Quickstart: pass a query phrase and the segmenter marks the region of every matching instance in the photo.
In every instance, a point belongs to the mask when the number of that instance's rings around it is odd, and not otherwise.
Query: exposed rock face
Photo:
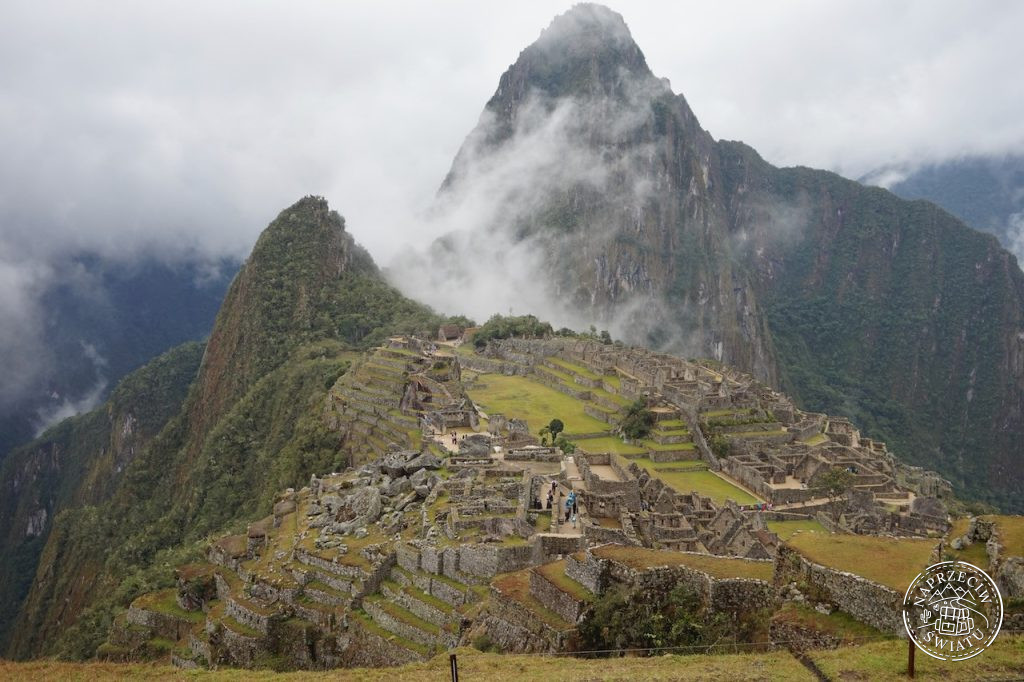
[[[440,204],[456,224],[472,223],[474,232],[438,241],[433,260],[451,283],[488,252],[498,254],[487,266],[524,285],[510,288],[517,300],[499,301],[492,307],[534,305],[526,293],[543,285],[536,305],[561,306],[563,319],[607,327],[622,339],[725,361],[794,394],[803,408],[845,414],[862,423],[868,436],[889,441],[904,460],[937,469],[961,491],[1019,510],[1024,482],[1019,443],[1024,439],[1024,274],[992,237],[974,232],[938,208],[806,168],[775,169],[742,143],[716,141],[701,127],[685,99],[653,75],[620,16],[600,6],[579,5],[556,19],[502,76],[478,123],[460,150],[443,185]]]

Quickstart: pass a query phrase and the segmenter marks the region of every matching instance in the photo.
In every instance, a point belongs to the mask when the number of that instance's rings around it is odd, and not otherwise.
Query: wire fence
[[[521,655],[548,657],[576,657],[648,654],[659,652],[740,653],[757,649],[768,651],[775,649],[784,649],[791,645],[807,645],[807,639],[798,639],[794,640],[772,640],[765,642],[724,642],[705,645],[617,648],[582,650],[562,652],[533,652]],[[840,645],[846,645],[882,641],[899,641],[906,642],[908,638],[890,634],[869,635],[842,637]],[[999,635],[1008,634],[1016,635],[1024,634],[1024,629],[1002,629]]]

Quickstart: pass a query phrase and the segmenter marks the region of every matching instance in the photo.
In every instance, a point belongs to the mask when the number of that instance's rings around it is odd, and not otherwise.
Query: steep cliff
[[[108,499],[120,480],[124,471],[162,428],[180,409],[188,388],[196,374],[203,351],[201,343],[187,343],[155,359],[120,382],[105,405],[90,413],[64,421],[31,443],[15,450],[0,468],[0,525],[3,550],[0,554],[0,645],[5,642],[21,601],[28,592],[40,553],[47,542],[56,516],[65,510],[100,503]]]
[[[624,340],[722,359],[793,393],[807,407],[854,417],[875,437],[891,441],[902,458],[938,469],[968,495],[1019,510],[1024,502],[1024,409],[1024,283],[1010,256],[991,237],[975,232],[929,203],[903,201],[883,190],[867,188],[824,171],[774,168],[742,143],[716,142],[700,125],[684,98],[652,74],[621,17],[603,7],[583,4],[558,17],[504,74],[441,187],[438,210],[472,225],[469,239],[445,238],[435,248],[457,281],[459,268],[475,260],[458,249],[467,244],[472,253],[524,251],[535,260],[511,259],[531,273],[519,280],[539,283],[568,320],[607,327]]]

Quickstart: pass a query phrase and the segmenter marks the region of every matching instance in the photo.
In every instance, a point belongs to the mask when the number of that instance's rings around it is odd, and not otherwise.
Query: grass
[[[829,679],[840,680],[902,681],[906,679],[908,648],[905,640],[889,640],[826,651],[812,651],[807,653]],[[973,658],[953,663],[938,660],[918,652],[915,658],[915,680],[942,680],[946,682],[972,682],[976,680],[1011,679],[1020,679],[1024,671],[1024,638],[1002,633],[984,653]]]
[[[802,442],[808,445],[814,446],[828,441],[828,437],[824,433],[819,433],[801,442]]]
[[[588,590],[578,582],[569,577],[564,573],[565,569],[566,560],[563,559],[558,561],[536,567],[536,571],[550,582],[569,595],[575,600],[581,602],[591,602],[594,598],[594,594]]]
[[[1001,543],[1005,546],[1004,554],[1010,556],[1020,556],[1024,555],[1024,516],[997,516],[984,518],[995,518]]]
[[[783,541],[788,540],[794,536],[797,532],[828,532],[818,521],[811,519],[805,520],[777,521],[768,521],[767,524],[769,530],[777,534]]]
[[[733,438],[754,438],[770,436],[777,436],[784,435],[789,432],[784,429],[778,429],[770,431],[754,431],[736,432],[724,434],[726,437]]]
[[[928,566],[932,550],[936,544],[934,540],[814,533],[800,533],[791,537],[788,544],[810,560],[820,564],[855,574],[891,588],[902,594],[919,572]]]
[[[459,674],[467,680],[506,679],[527,682],[539,682],[589,680],[631,680],[733,682],[737,680],[767,681],[771,680],[814,681],[814,676],[787,652],[717,655],[665,655],[642,658],[636,657],[581,659],[562,656],[484,654],[466,646],[453,651],[457,656]],[[426,662],[387,668],[366,668],[286,673],[277,673],[267,670],[246,670],[223,668],[216,670],[182,670],[168,665],[93,663],[86,664],[45,661],[22,663],[0,662],[0,678],[17,682],[24,680],[68,680],[72,682],[99,680],[204,680],[234,682],[325,682],[329,680],[348,679],[370,682],[395,682],[399,680],[441,680],[450,678],[449,652],[445,651]],[[426,653],[427,648],[397,638],[382,630],[362,614],[354,613],[354,617],[368,630],[412,650]]]
[[[625,443],[620,438],[614,437],[599,438],[580,440],[576,444],[579,449],[591,454],[603,453],[607,452],[622,455],[643,454],[647,452],[646,448]]]
[[[752,413],[751,408],[743,408],[739,409],[735,408],[724,408],[726,409],[721,409],[703,412],[701,413],[701,417],[707,419],[719,417],[738,415],[748,415]]]
[[[685,494],[694,491],[711,498],[716,504],[721,504],[730,499],[739,504],[750,504],[762,501],[709,471],[669,471],[664,469],[700,464],[704,462],[686,462],[654,463],[649,458],[631,460],[646,469],[653,476],[657,477],[679,492]]]
[[[805,605],[787,601],[772,617],[772,622],[781,622],[799,625],[805,628],[830,635],[836,638],[843,644],[849,645],[873,639],[880,639],[885,636],[877,629],[865,624],[861,623],[845,612],[835,611],[827,615]]]
[[[567,433],[591,433],[609,430],[609,425],[586,414],[583,410],[584,402],[524,377],[489,374],[482,375],[477,386],[468,388],[467,392],[473,401],[479,404],[487,413],[501,413],[507,416],[525,419],[531,431],[535,433],[554,418],[562,419]]]
[[[674,451],[688,451],[696,449],[694,443],[690,442],[660,444],[651,440],[640,441],[645,449],[661,452]]]
[[[181,609],[176,600],[177,588],[168,588],[142,595],[132,602],[132,606],[173,616],[177,618],[195,623],[205,621],[205,614],[201,611],[192,612]]]
[[[958,551],[953,549],[949,544],[953,539],[963,536],[967,531],[969,520],[968,518],[961,518],[954,521],[946,542],[944,549],[954,556],[955,559],[975,565],[983,570],[987,570],[989,566],[989,560],[986,549],[985,543],[977,542],[972,543],[970,546]]]
[[[655,426],[655,430],[684,430],[688,432],[688,425],[683,419],[674,419],[672,420],[665,420],[657,422]]]
[[[397,644],[402,647],[416,652],[424,656],[430,654],[430,649],[423,645],[404,638],[382,628],[365,613],[358,611],[354,611],[351,615],[368,631],[387,641]],[[335,673],[332,679],[338,679],[337,673]],[[326,681],[328,673],[323,673]],[[252,678],[237,678],[240,679],[254,679]],[[282,676],[278,674],[275,679]],[[255,671],[245,671],[250,673]]]
[[[374,604],[395,619],[416,629],[436,635],[440,633],[440,627],[435,624],[424,620],[402,607],[387,600],[381,596],[374,595],[365,599],[365,602]]]
[[[551,514],[549,510],[548,512],[538,512],[535,527],[536,532],[549,532],[551,528]]]
[[[546,359],[553,363],[570,371],[571,372],[592,380],[599,380],[603,378],[602,376],[582,366],[562,359],[557,357],[548,357]]]
[[[690,431],[686,428],[671,427],[671,428],[657,428],[653,429],[655,434],[663,436],[683,436],[690,435]]]
[[[704,572],[718,578],[746,578],[771,581],[774,568],[771,561],[759,561],[674,551],[659,550],[623,545],[606,545],[595,548],[591,551],[598,557],[614,560],[639,570],[659,566],[687,566]]]

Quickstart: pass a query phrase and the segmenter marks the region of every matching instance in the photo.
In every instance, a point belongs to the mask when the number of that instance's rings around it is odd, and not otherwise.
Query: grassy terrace
[[[810,607],[792,602],[786,602],[772,617],[773,622],[793,624],[810,630],[829,634],[836,637],[844,644],[860,643],[868,639],[879,639],[884,636],[879,630],[855,620],[850,615],[840,611],[835,611],[828,615],[821,613]]]
[[[818,445],[829,441],[826,435],[822,433],[819,433],[806,440],[800,441],[812,446]]]
[[[730,438],[756,438],[761,437],[786,435],[788,432],[784,429],[778,429],[770,431],[749,431],[729,433],[723,435]]]
[[[625,443],[618,437],[610,436],[608,437],[581,440],[577,442],[577,446],[582,450],[590,454],[603,453],[607,452],[622,455],[637,455],[647,453],[647,448]]]
[[[529,586],[529,574],[532,569],[525,569],[517,572],[505,574],[494,579],[492,583],[500,592],[524,606],[550,627],[560,631],[571,629],[571,625],[545,606],[530,593]]]
[[[788,540],[794,536],[797,532],[819,532],[824,533],[828,531],[817,521],[812,519],[806,520],[776,521],[768,521],[767,524],[769,530],[775,533],[783,540]]]
[[[949,552],[958,560],[970,563],[986,571],[989,566],[989,560],[984,543],[975,542],[970,546],[958,551],[953,549],[948,543],[955,538],[963,536],[966,532],[969,524],[969,519],[965,518],[954,520],[952,528],[947,538],[947,542],[944,546],[944,550]]]
[[[177,588],[169,588],[142,595],[132,602],[132,606],[138,608],[169,615],[195,623],[205,621],[205,615],[202,611],[192,612],[184,610],[177,603],[176,598]]]
[[[701,571],[718,578],[746,578],[771,581],[773,573],[773,563],[683,552],[659,550],[623,545],[604,545],[591,550],[597,557],[618,561],[638,570],[659,566],[685,566]]]
[[[644,440],[640,442],[645,449],[656,451],[668,451],[691,450],[695,450],[695,445],[691,442],[660,444],[651,440]]]
[[[477,384],[466,389],[470,397],[488,413],[501,413],[507,416],[525,419],[531,431],[535,433],[552,419],[556,417],[562,420],[568,433],[591,433],[609,430],[609,425],[586,414],[583,410],[584,402],[543,385],[525,377],[482,374]]]
[[[1005,545],[1005,550],[1004,554],[1018,556],[1024,555],[1024,517],[1020,516],[987,516],[983,518],[995,518],[997,529],[999,533],[1001,542]]]
[[[815,563],[850,572],[891,588],[902,594],[917,574],[926,567],[936,542],[932,540],[815,533],[800,533],[791,537],[788,544]]]
[[[562,359],[557,357],[551,356],[546,359],[570,372],[592,380],[599,380],[603,378],[602,375],[596,373],[591,370],[580,365]]]
[[[657,422],[654,429],[661,431],[672,430],[679,430],[688,431],[688,425],[683,419],[674,419],[672,420],[665,420]]]
[[[378,595],[372,595],[364,599],[365,602],[374,604],[393,618],[405,624],[422,631],[434,634],[440,634],[441,628],[437,625],[424,620],[407,610],[397,605]]]
[[[361,611],[354,611],[351,615],[358,621],[363,628],[387,641],[397,644],[406,649],[414,651],[424,656],[429,655],[430,649],[425,646],[394,634],[382,628],[367,615]],[[324,673],[324,679],[339,679],[336,671],[331,678],[326,677],[330,673]],[[237,679],[254,679],[249,677],[241,677]],[[280,673],[275,675],[280,678]],[[255,671],[244,671],[250,673]]]
[[[558,561],[540,566],[536,568],[537,572],[570,596],[577,601],[583,601],[588,602],[594,600],[594,595],[582,585],[569,577],[564,573],[566,561],[563,559]]]
[[[631,460],[682,494],[694,491],[711,498],[720,505],[730,498],[739,504],[750,504],[761,501],[750,494],[709,471],[674,471],[670,469],[707,464],[699,460],[664,463],[656,463],[647,458]]]

